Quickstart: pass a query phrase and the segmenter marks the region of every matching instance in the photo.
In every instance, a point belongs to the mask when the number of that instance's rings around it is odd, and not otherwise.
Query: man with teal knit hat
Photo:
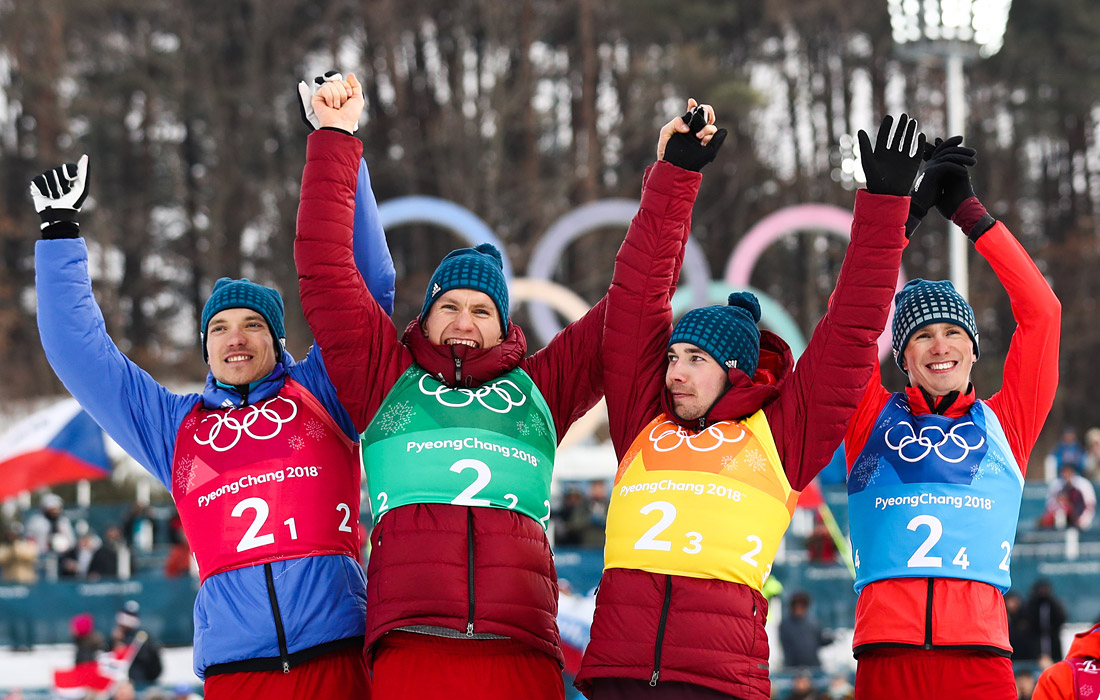
[[[687,216],[659,230],[641,213],[632,223],[618,261],[609,294],[604,339],[604,373],[610,432],[619,461],[608,511],[604,571],[598,591],[590,641],[575,683],[592,700],[638,698],[767,700],[770,696],[765,590],[772,562],[801,492],[830,460],[870,375],[899,268],[909,206],[907,195],[921,158],[914,122],[902,117],[893,140],[862,151],[864,166],[879,175],[857,194],[851,239],[833,295],[796,367],[789,345],[771,331],[758,327],[762,315],[757,297],[747,291],[730,294],[726,303],[692,310],[672,325],[671,301],[690,221]],[[627,251],[655,260],[643,273],[620,262]],[[888,116],[880,133],[888,134],[893,121]]]
[[[565,695],[561,671],[564,658],[556,623],[557,580],[546,531],[550,515],[550,483],[557,444],[572,423],[596,403],[603,393],[604,299],[530,357],[521,327],[511,321],[500,253],[489,244],[454,251],[444,257],[429,282],[421,314],[400,331],[379,309],[355,271],[351,245],[351,179],[363,145],[358,139],[321,128],[310,136],[295,250],[303,309],[316,338],[326,352],[326,367],[356,428],[363,431],[364,463],[375,524],[368,567],[367,646],[376,700],[395,698],[525,698],[529,700],[559,700]],[[642,206],[653,221],[679,222],[694,200],[699,175],[663,161],[648,173]],[[363,106],[361,86],[349,79],[351,90],[333,94],[323,86],[312,106],[323,125],[354,125]],[[712,140],[718,130],[704,120],[691,131],[678,116],[679,135],[690,141]],[[628,264],[643,270],[651,260],[628,254]],[[672,155],[684,152],[676,142],[669,143]]]
[[[116,442],[171,492],[197,565],[200,580],[194,607],[194,671],[204,682],[204,696],[211,700],[302,697],[302,687],[317,697],[358,700],[370,697],[370,680],[363,658],[366,584],[360,563],[358,434],[329,380],[321,349],[315,345],[301,362],[285,351],[284,304],[278,290],[244,279],[219,278],[202,311],[198,329],[202,356],[211,369],[201,393],[173,393],[123,355],[107,333],[88,275],[88,255],[77,218],[89,188],[87,155],[76,164],[63,165],[34,178],[30,192],[43,224],[35,252],[38,323],[46,357],[68,390]],[[388,297],[395,276],[376,217],[356,209],[356,243],[376,249],[370,266],[359,273],[383,298]],[[351,195],[365,180],[351,174]],[[358,192],[359,200],[373,209],[373,198]]]
[[[975,700],[1013,700],[1016,696],[1004,595],[1011,585],[1010,568],[1022,490],[1030,454],[1052,404],[1057,386],[1060,304],[1033,260],[1003,224],[992,218],[975,195],[968,170],[976,161],[976,151],[961,146],[961,135],[935,143],[938,153],[953,152],[963,159],[950,169],[926,170],[911,193],[909,232],[932,207],[957,224],[987,261],[1006,290],[1017,325],[1007,352],[1000,391],[980,400],[970,377],[981,352],[974,309],[949,281],[911,280],[896,295],[892,339],[894,361],[908,379],[903,392],[892,393],[880,385],[878,364],[852,419],[844,441],[848,465],[849,517],[858,595],[852,650],[857,659],[856,696],[915,700],[933,697],[966,697]]]

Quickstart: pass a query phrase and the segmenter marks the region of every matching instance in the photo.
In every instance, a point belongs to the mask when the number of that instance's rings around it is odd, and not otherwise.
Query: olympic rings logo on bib
[[[425,381],[431,376],[423,373],[419,381],[419,388],[424,395],[434,396],[441,405],[453,408],[460,408],[470,405],[475,399],[485,408],[496,413],[505,414],[515,407],[521,406],[527,401],[527,397],[512,380],[501,379],[485,384],[475,389],[453,389],[441,384],[433,390],[425,387]],[[457,398],[458,402],[452,402],[451,398]],[[506,405],[500,406],[501,401]]]
[[[654,449],[659,452],[669,452],[676,449],[686,442],[687,446],[693,451],[702,452],[709,452],[717,449],[724,444],[741,442],[749,435],[742,427],[737,426],[740,432],[735,438],[723,434],[722,427],[726,426],[733,427],[732,423],[724,422],[712,424],[699,433],[691,434],[682,427],[670,421],[664,421],[654,426],[650,432],[649,438]]]
[[[975,426],[972,420],[955,424],[946,432],[938,426],[928,426],[921,428],[919,435],[915,433],[911,424],[906,421],[901,421],[886,432],[884,439],[886,445],[900,456],[902,460],[912,463],[921,460],[933,451],[944,461],[950,463],[958,463],[967,458],[971,451],[981,448],[986,439],[977,432],[978,442],[974,445],[970,445],[965,436],[956,431],[967,426]],[[946,456],[940,449],[949,443],[955,448],[963,451],[959,457]],[[907,432],[896,445],[891,440],[891,433],[900,428],[907,429],[898,432]],[[938,439],[934,441],[933,437],[938,433]],[[906,449],[915,444],[916,448]]]
[[[200,425],[213,420],[208,435],[204,440],[196,431],[194,439],[199,445],[208,445],[217,452],[224,452],[233,448],[244,434],[255,440],[267,440],[279,435],[282,425],[294,419],[298,410],[297,404],[280,396],[276,396],[261,404],[252,406],[247,409],[231,409],[225,412],[211,412],[200,421]],[[291,408],[288,416],[281,416],[276,402],[283,402]],[[232,438],[228,444],[218,443],[224,429]],[[241,420],[232,414],[247,411]],[[268,422],[256,425],[262,417]]]

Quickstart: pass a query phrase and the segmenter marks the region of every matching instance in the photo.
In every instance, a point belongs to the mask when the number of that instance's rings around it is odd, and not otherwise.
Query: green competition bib
[[[550,509],[550,482],[558,438],[549,407],[528,373],[517,368],[475,389],[451,389],[414,364],[399,378],[362,436],[363,458],[375,524],[388,509],[416,503],[439,503],[515,510],[534,519],[547,529]]]

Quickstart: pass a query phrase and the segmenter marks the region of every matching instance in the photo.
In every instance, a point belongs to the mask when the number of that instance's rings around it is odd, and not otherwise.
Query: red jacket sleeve
[[[1005,361],[1001,390],[986,401],[999,418],[1021,470],[1026,474],[1028,458],[1053,403],[1058,382],[1061,304],[1029,255],[1003,224],[998,222],[977,240],[976,249],[990,264],[1009,296],[1012,312],[1017,324]]]
[[[362,144],[358,138],[330,130],[315,130],[308,138],[306,164],[304,169],[294,248],[303,311],[322,353],[326,369],[341,402],[351,417],[358,432],[364,430],[386,394],[400,375],[411,363],[410,353],[398,340],[395,326],[370,294],[355,264],[353,248],[354,199]]]
[[[903,249],[906,243],[904,232],[909,206],[909,198],[872,194],[860,189],[857,193],[850,243],[827,312],[818,324],[791,377],[786,381],[777,400],[765,409],[785,471],[794,489],[801,490],[825,467],[843,438],[854,411],[866,392],[877,357],[877,339],[884,329],[895,288]]]
[[[604,374],[610,432],[618,459],[622,458],[637,435],[660,411],[660,395],[663,390],[672,317],[671,301],[690,229],[691,214],[701,181],[700,174],[659,161],[647,170],[639,210],[631,222],[625,239],[616,257],[612,283],[607,296],[608,308],[604,331]]]

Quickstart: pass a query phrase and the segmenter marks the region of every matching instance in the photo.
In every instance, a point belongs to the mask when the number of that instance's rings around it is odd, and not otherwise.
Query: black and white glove
[[[34,205],[41,219],[41,234],[43,239],[75,238],[79,236],[79,225],[75,218],[88,195],[88,155],[83,155],[77,163],[67,163],[47,171],[32,179],[30,190]]]
[[[336,71],[328,71],[322,76],[318,76],[313,79],[314,86],[311,86],[304,81],[300,81],[297,87],[299,102],[300,114],[303,121],[311,132],[322,127],[312,105],[312,98],[318,88],[326,82],[344,80],[343,75]],[[358,123],[353,130],[357,130]]]

